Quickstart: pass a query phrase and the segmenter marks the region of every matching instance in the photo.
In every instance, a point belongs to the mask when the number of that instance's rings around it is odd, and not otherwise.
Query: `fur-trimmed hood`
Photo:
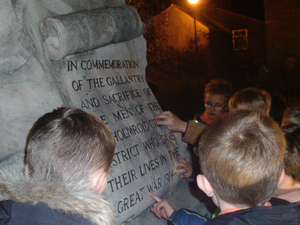
[[[0,191],[2,200],[9,199],[13,201],[22,203],[27,202],[33,202],[33,204],[41,203],[42,202],[47,204],[51,208],[57,210],[61,210],[67,213],[78,214],[91,221],[96,224],[107,225],[116,224],[113,210],[110,204],[106,201],[102,195],[98,195],[87,189],[83,183],[69,183],[62,187],[60,180],[49,178],[42,180],[37,180],[33,178],[29,178],[18,171],[11,171],[0,169]]]

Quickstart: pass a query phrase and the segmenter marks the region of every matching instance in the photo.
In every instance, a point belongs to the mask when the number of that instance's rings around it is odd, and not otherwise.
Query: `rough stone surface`
[[[101,9],[97,9],[81,12],[62,15],[51,18],[47,18],[40,26],[44,37],[43,45],[46,55],[53,60],[58,60],[68,55],[85,52],[97,48],[113,43],[124,42],[135,38],[143,34],[145,30],[145,27],[139,18],[137,11],[133,7],[127,6],[116,7]]]
[[[193,211],[205,217],[210,218],[212,214],[216,209],[216,208],[212,201],[206,196],[204,192],[200,191],[194,179],[187,179],[181,181],[174,189],[162,196],[162,199],[167,199],[173,207],[177,210],[181,208],[185,208]],[[146,224],[165,225],[167,222],[163,219],[159,219],[151,212],[149,208],[143,211],[143,213],[136,217],[131,220],[127,221],[122,224],[126,225],[135,225]]]
[[[78,107],[97,116],[104,121],[116,139],[116,150],[109,178],[106,195],[115,208],[119,223],[131,221],[155,202],[148,194],[149,190],[160,196],[168,194],[170,190],[187,190],[176,187],[180,179],[176,171],[176,163],[178,154],[188,158],[185,144],[176,141],[181,139],[163,127],[159,127],[154,124],[154,117],[162,111],[146,81],[145,69],[147,64],[146,57],[146,42],[142,35],[144,27],[133,8],[125,5],[124,1],[85,0],[81,1],[59,0],[55,1],[47,0],[19,0],[13,1],[5,0],[0,3],[0,111],[1,128],[0,133],[0,166],[11,166],[22,171],[25,144],[27,135],[33,123],[43,114],[61,106],[69,106]],[[103,26],[92,23],[93,18],[101,22]],[[151,213],[148,217],[154,217]]]

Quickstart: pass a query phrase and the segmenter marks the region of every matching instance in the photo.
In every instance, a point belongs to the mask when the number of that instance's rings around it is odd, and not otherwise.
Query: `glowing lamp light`
[[[188,0],[189,3],[194,4],[198,3],[199,0]]]

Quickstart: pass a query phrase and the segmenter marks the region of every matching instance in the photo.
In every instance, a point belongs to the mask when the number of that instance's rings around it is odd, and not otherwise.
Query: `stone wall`
[[[116,139],[116,149],[105,195],[115,208],[118,222],[123,223],[137,216],[155,202],[149,195],[149,191],[161,196],[167,193],[170,189],[174,189],[180,179],[176,171],[177,154],[185,155],[185,149],[179,149],[175,135],[164,127],[159,127],[154,124],[154,117],[161,112],[161,108],[146,81],[145,69],[147,64],[146,57],[146,43],[143,35],[145,28],[134,8],[126,5],[124,1],[84,0],[73,1],[63,0],[19,0],[15,1],[5,0],[0,2],[0,49],[0,119],[1,123],[0,136],[0,165],[4,167],[10,166],[22,172],[26,137],[33,123],[43,114],[61,106],[69,106],[81,108],[103,120]]]

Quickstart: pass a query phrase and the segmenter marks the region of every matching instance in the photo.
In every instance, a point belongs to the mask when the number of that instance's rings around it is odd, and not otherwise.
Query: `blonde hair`
[[[269,115],[271,104],[272,99],[269,93],[266,91],[260,89],[254,88],[247,88],[242,90],[235,93],[230,99],[228,105],[229,111],[244,109],[245,110],[255,110],[260,112],[264,114],[265,115]]]
[[[229,203],[245,205],[249,207],[254,207],[269,201],[277,188],[280,176],[283,169],[283,163],[285,148],[285,139],[282,132],[277,124],[269,117],[255,111],[243,110],[239,110],[234,112],[222,115],[210,124],[204,131],[200,139],[199,148],[198,147],[201,169],[203,174],[208,180],[214,189],[217,195],[223,200]]]
[[[284,126],[291,123],[293,124],[297,124],[300,125],[300,107],[291,107],[286,109],[285,109],[283,114],[282,121],[282,126]]]
[[[28,134],[25,152],[25,162],[28,166],[30,175],[38,179],[44,179],[49,176],[55,179],[61,179],[65,181],[77,181],[75,182],[85,181],[89,183],[92,175],[102,167],[108,172],[112,162],[115,148],[115,142],[113,136],[103,122],[98,118],[80,109],[72,108],[66,108],[62,107],[44,115],[37,120]]]

